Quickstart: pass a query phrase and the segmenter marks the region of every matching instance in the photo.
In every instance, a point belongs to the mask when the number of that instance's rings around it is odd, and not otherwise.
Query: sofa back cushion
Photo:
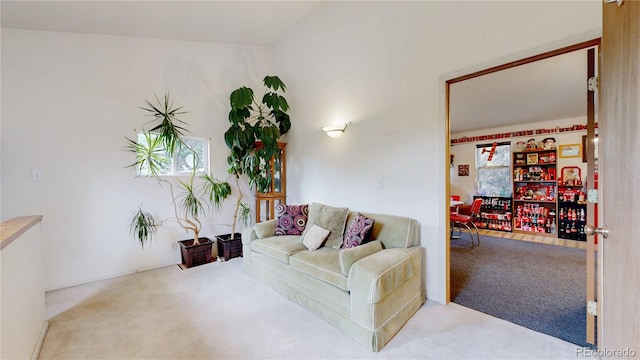
[[[379,240],[384,246],[384,248],[408,248],[414,246],[419,245],[420,241],[417,232],[417,224],[415,220],[407,217],[391,215],[360,212],[362,214],[375,220],[372,232],[369,238],[372,240]],[[346,223],[350,223],[358,215],[358,211],[350,211]]]
[[[309,229],[314,225],[318,225],[321,227],[330,231],[329,235],[324,246],[337,249],[341,247],[343,240],[344,231],[346,226],[346,220],[349,210],[345,207],[335,207],[313,202],[309,206],[307,227],[302,235],[302,242]]]

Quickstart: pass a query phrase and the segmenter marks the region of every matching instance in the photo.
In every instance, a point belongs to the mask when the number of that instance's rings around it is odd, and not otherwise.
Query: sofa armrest
[[[380,241],[375,240],[365,244],[351,248],[344,248],[339,250],[339,261],[342,274],[346,276],[348,275],[350,270],[354,263],[355,263],[361,259],[366,257],[383,249]]]
[[[277,219],[273,219],[258,223],[253,226],[244,229],[242,233],[242,241],[243,245],[250,245],[253,240],[274,236],[277,223]]]
[[[248,227],[243,230],[241,238],[242,238],[242,244],[245,245],[250,245],[252,241],[258,239],[257,235],[253,226],[252,227]]]
[[[253,226],[256,234],[259,239],[275,236],[276,229],[278,221],[277,219],[269,220],[257,223]]]
[[[411,258],[407,252],[402,249],[384,249],[366,257],[358,261],[351,267],[347,281],[347,287],[351,292],[352,296],[357,296],[370,304],[374,304],[380,301],[411,278],[414,270],[411,263]],[[414,271],[421,271],[419,268]]]

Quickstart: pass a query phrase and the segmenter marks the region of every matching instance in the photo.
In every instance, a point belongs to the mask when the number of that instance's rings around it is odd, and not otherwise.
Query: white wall
[[[446,294],[446,172],[448,167],[444,105],[444,81],[459,75],[599,36],[601,25],[601,3],[596,1],[576,2],[542,2],[330,2],[312,15],[301,27],[278,43],[274,49],[274,65],[277,73],[287,78],[293,125],[287,150],[289,204],[316,201],[359,210],[411,216],[420,222],[422,243],[426,250],[426,284],[428,298],[444,303]],[[342,137],[332,140],[320,131],[321,126],[346,121],[353,122]],[[382,177],[385,188],[376,187]]]
[[[0,295],[0,359],[30,359],[35,351],[41,344],[43,332],[46,328],[44,285],[43,276],[45,271],[43,263],[42,238],[42,230],[40,224],[35,224],[7,246],[0,251],[0,259],[1,288]]]
[[[191,112],[182,118],[190,124],[193,136],[211,137],[211,165],[215,175],[226,180],[226,157],[228,152],[222,136],[228,125],[228,94],[241,85],[259,86],[270,65],[271,50],[266,47],[145,39],[124,37],[2,29],[2,215],[5,219],[26,214],[44,214],[42,229],[46,269],[45,288],[51,289],[180,262],[179,252],[170,248],[175,241],[190,237],[175,225],[162,228],[150,249],[143,250],[128,231],[128,218],[141,202],[156,215],[163,217],[172,215],[168,192],[150,179],[134,177],[130,170],[122,168],[134,161],[134,154],[123,151],[125,144],[124,136],[134,137],[134,130],[151,119],[139,108],[157,92],[161,97],[167,89],[176,103]],[[232,206],[226,206],[226,213],[209,220],[202,232],[203,237],[230,232],[228,227],[216,223],[230,223]],[[30,169],[42,169],[44,182],[31,182]]]
[[[475,159],[476,145],[492,143],[494,140],[486,140],[486,141],[462,143],[451,145],[451,154],[455,154],[454,161],[454,165],[450,170],[450,194],[461,194],[461,200],[470,203],[473,199],[477,174],[477,169],[475,166]],[[567,127],[578,124],[586,125],[587,120],[586,117],[563,119],[533,123],[517,126],[503,127],[451,134],[452,139],[465,137],[471,137],[492,134],[497,134],[524,130],[541,129],[552,129],[556,127]],[[532,138],[541,141],[546,138],[551,137],[555,138],[557,146],[569,144],[582,144],[582,135],[586,135],[586,130],[584,131],[534,135],[495,140],[498,142],[511,142],[511,151],[516,151],[515,146],[518,141],[526,141]],[[559,174],[563,166],[577,166],[581,168],[582,180],[586,179],[586,163],[582,163],[582,158],[557,158],[557,169]],[[458,165],[469,164],[469,176],[458,176]]]

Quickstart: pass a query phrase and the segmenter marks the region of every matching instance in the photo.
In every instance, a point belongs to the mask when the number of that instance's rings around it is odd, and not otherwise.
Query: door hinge
[[[591,91],[597,91],[598,89],[598,77],[593,76],[595,77],[590,77],[588,80],[588,90]]]
[[[595,301],[587,301],[587,313],[594,316],[597,316],[597,302]]]
[[[621,6],[624,0],[604,0],[604,3],[607,4],[613,3],[617,3],[618,6]]]

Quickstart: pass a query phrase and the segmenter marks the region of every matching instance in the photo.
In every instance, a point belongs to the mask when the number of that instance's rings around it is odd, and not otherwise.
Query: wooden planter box
[[[214,261],[212,257],[212,251],[213,241],[205,237],[202,237],[198,239],[200,243],[196,245],[192,245],[194,241],[193,239],[179,241],[181,250],[182,264],[180,265],[183,269],[208,263]]]
[[[234,239],[230,239],[232,234],[227,234],[215,236],[217,240],[218,256],[224,257],[225,262],[235,257],[243,257],[242,248],[241,233],[235,233]]]

